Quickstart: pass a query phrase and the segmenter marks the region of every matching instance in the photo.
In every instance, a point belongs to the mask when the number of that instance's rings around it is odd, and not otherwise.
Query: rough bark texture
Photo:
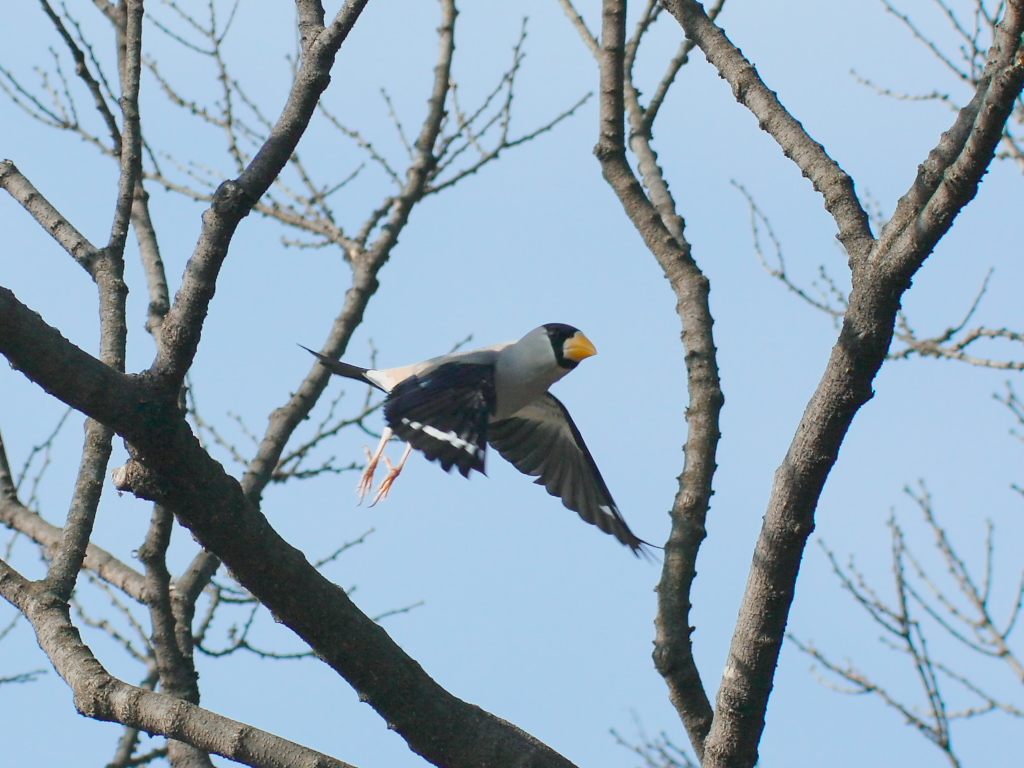
[[[74,691],[76,707],[81,714],[99,720],[121,723],[153,733],[160,733],[202,750],[201,756],[211,752],[256,768],[289,768],[294,765],[312,768],[352,768],[348,764],[254,728],[220,716],[177,698],[123,683],[109,674],[82,641],[71,621],[66,601],[46,589],[43,583],[30,583],[0,561],[0,592],[26,615],[35,630],[39,644],[48,655],[57,670]]]
[[[658,587],[659,606],[654,661],[669,687],[669,694],[700,757],[704,740],[712,721],[712,709],[692,655],[691,630],[689,623],[691,585],[696,573],[696,557],[706,534],[705,521],[711,498],[717,446],[720,438],[719,416],[724,400],[720,384],[709,302],[709,283],[692,257],[691,248],[683,234],[684,222],[679,215],[646,137],[634,133],[634,142],[639,148],[648,195],[634,174],[626,157],[624,112],[625,105],[625,1],[607,0],[604,4],[602,40],[599,58],[601,73],[601,130],[596,152],[605,177],[646,244],[662,268],[676,296],[687,370],[688,404],[686,415],[688,430],[683,471],[679,479],[679,489],[671,509],[672,529],[665,547],[663,574]],[[630,112],[640,122],[637,105]]]
[[[600,136],[595,152],[607,181],[671,284],[682,326],[688,391],[686,455],[661,574],[654,659],[697,754],[705,766],[753,766],[799,570],[820,493],[855,414],[872,397],[872,384],[889,348],[902,295],[933,248],[977,190],[1024,79],[1020,44],[1024,21],[1021,0],[1010,1],[975,96],[921,166],[917,179],[876,241],[850,178],[806,132],[717,25],[695,1],[664,0],[688,36],[645,109],[631,70],[642,36],[660,11],[650,2],[632,39],[626,40],[626,0],[604,0],[600,43],[566,0],[561,1],[601,66]],[[63,528],[52,527],[20,503],[0,441],[0,521],[30,536],[53,554],[45,579],[31,583],[0,560],[0,593],[30,619],[41,646],[73,690],[80,713],[127,726],[117,758],[129,761],[140,730],[169,736],[168,757],[175,768],[210,766],[209,752],[255,766],[337,766],[346,764],[202,709],[193,659],[192,621],[197,599],[223,560],[232,576],[353,687],[418,754],[442,766],[571,766],[566,759],[518,728],[446,692],[337,586],[326,579],[272,528],[259,509],[261,495],[280,467],[286,443],[323,393],[331,374],[316,364],[286,403],[276,411],[243,480],[237,482],[204,450],[186,422],[180,400],[234,232],[290,161],[330,77],[335,56],[367,0],[351,0],[328,26],[320,2],[297,0],[302,57],[286,104],[251,163],[235,152],[237,177],[221,183],[211,201],[177,295],[171,303],[143,182],[139,83],[143,10],[140,0],[96,4],[115,26],[121,87],[120,124],[76,39],[45,0],[42,6],[71,51],[106,126],[120,171],[106,246],[94,246],[8,161],[0,162],[0,184],[83,268],[96,284],[101,332],[97,357],[75,347],[6,289],[0,287],[0,353],[41,388],[89,417],[76,486]],[[652,143],[652,125],[676,72],[697,45],[745,105],[822,196],[849,256],[853,286],[839,339],[776,476],[714,709],[693,658],[690,595],[713,487],[722,403],[707,277],[697,262]],[[454,137],[445,133],[457,12],[453,0],[442,0],[438,58],[427,109],[404,180],[391,171],[399,191],[386,199],[353,239],[334,226],[328,240],[343,247],[353,278],[322,351],[335,358],[345,350],[378,286],[378,278],[417,202],[462,177],[437,180]],[[69,601],[83,566],[145,605],[152,622],[152,670],[141,687],[112,678],[83,643],[70,619]],[[113,473],[116,487],[156,503],[138,572],[89,543],[115,433],[125,440],[131,460]],[[124,251],[130,225],[136,229],[151,299],[147,325],[158,346],[153,366],[138,375],[126,375]],[[165,560],[175,518],[205,547],[176,583]]]
[[[435,764],[459,766],[520,764],[526,766],[570,766],[570,762],[511,724],[453,696],[439,686],[389,638],[384,629],[360,612],[341,588],[324,578],[304,557],[275,532],[263,515],[247,500],[240,484],[203,450],[175,406],[151,398],[148,377],[131,377],[118,373],[74,347],[6,291],[0,289],[0,350],[14,365],[47,390],[89,415],[108,424],[128,443],[133,460],[114,474],[117,487],[177,510],[180,520],[204,547],[217,555],[228,567],[236,580],[256,597],[282,622],[298,634],[321,658],[347,680],[416,751]],[[27,348],[19,338],[46,338],[44,346]],[[61,369],[64,375],[47,382],[46,373]],[[75,364],[61,367],[58,360],[73,358]],[[114,391],[121,393],[114,405],[107,394]]]
[[[853,285],[843,326],[820,383],[809,403],[784,461],[778,468],[718,695],[711,730],[704,745],[703,766],[753,766],[757,760],[765,713],[806,540],[814,528],[814,514],[823,486],[856,411],[872,397],[872,384],[891,342],[901,297],[939,239],[947,232],[956,214],[973,198],[982,177],[991,162],[1014,101],[1021,92],[1024,70],[1020,49],[1024,12],[1021,2],[1010,2],[975,97],[922,165],[917,180],[876,242],[871,238],[866,219],[849,178],[803,130],[760,79],[740,52],[691,0],[666,0],[665,5],[731,86],[738,101],[748,107],[823,196],[849,254]]]

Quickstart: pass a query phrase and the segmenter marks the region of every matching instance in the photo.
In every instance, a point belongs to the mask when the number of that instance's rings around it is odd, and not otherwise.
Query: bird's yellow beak
[[[582,332],[577,331],[574,335],[565,341],[563,347],[563,353],[564,357],[574,362],[578,362],[586,358],[597,354],[597,350],[589,339]]]

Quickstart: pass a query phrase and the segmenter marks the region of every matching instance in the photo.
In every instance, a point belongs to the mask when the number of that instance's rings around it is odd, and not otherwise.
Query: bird
[[[385,393],[384,414],[386,425],[376,451],[366,450],[368,461],[357,489],[361,502],[371,490],[378,463],[383,459],[389,471],[377,491],[371,506],[387,496],[414,448],[449,472],[455,467],[467,479],[473,470],[485,475],[485,460],[488,444],[518,469],[590,524],[611,535],[639,557],[647,544],[629,529],[579,431],[564,405],[547,390],[585,359],[596,354],[595,346],[579,329],[565,323],[548,323],[531,331],[517,341],[466,351],[457,351],[404,367],[375,370],[345,363],[302,346],[334,374],[369,384]],[[393,435],[408,443],[399,464],[393,465],[383,451]]]

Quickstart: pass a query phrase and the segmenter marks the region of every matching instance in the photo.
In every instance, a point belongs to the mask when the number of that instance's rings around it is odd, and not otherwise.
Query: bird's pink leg
[[[392,429],[386,427],[383,432],[381,439],[375,452],[371,454],[368,447],[364,447],[367,457],[367,463],[357,488],[357,492],[360,505],[372,488],[373,481],[376,468],[384,452],[386,445],[393,435]],[[388,464],[390,473],[390,465],[385,456],[385,460]],[[377,499],[373,502],[376,503]]]
[[[370,506],[374,506],[379,502],[386,498],[394,482],[402,470],[412,451],[412,446],[407,444],[405,451],[400,461],[397,466],[393,466],[390,461],[386,456],[382,457],[388,469],[388,473],[378,488],[374,499]]]

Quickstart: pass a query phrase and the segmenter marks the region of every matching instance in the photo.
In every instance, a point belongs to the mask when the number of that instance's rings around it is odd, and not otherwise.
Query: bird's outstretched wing
[[[535,483],[543,485],[550,494],[560,498],[566,507],[578,513],[583,520],[612,535],[639,555],[645,543],[632,533],[618,509],[579,431],[562,403],[549,393],[510,417],[490,423],[489,443],[522,473],[537,477]]]
[[[447,472],[455,465],[465,478],[472,469],[483,473],[488,435],[489,418],[495,407],[494,365],[452,362],[442,364],[431,370],[407,378],[393,387],[385,404],[385,419],[395,434],[423,453],[430,461],[438,461]]]

